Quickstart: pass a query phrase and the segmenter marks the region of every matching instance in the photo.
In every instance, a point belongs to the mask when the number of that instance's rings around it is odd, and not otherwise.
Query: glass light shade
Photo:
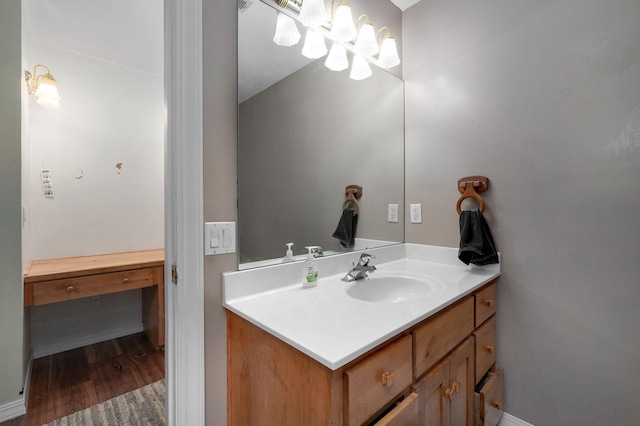
[[[278,12],[275,34],[273,40],[278,46],[292,46],[298,43],[301,37],[295,22],[292,18],[282,13]]]
[[[351,9],[348,4],[343,3],[339,5],[336,11],[330,34],[333,39],[345,43],[356,37],[357,31],[353,21]]]
[[[342,46],[336,43],[334,43],[331,48],[327,57],[325,61],[325,66],[333,71],[341,71],[347,69],[349,65],[346,49]]]
[[[299,16],[300,19],[303,24],[308,27],[315,27],[320,26],[327,23],[328,19],[327,12],[323,0],[304,0],[302,4]]]
[[[354,48],[356,54],[366,57],[368,56],[372,56],[378,53],[378,46],[377,42],[374,28],[371,23],[364,23],[360,29]]]
[[[355,55],[353,61],[350,74],[350,78],[354,80],[364,80],[372,75],[372,71],[367,60],[361,56]]]
[[[380,48],[380,52],[377,63],[381,68],[390,68],[395,66],[400,63],[400,59],[398,55],[395,39],[392,37],[385,37],[381,44]]]
[[[312,59],[316,59],[321,57],[327,54],[327,49],[324,37],[320,34],[308,27],[305,38],[305,42],[301,53],[306,57]]]
[[[60,96],[57,90],[57,82],[50,74],[46,74],[41,77],[37,90],[35,94],[38,98],[36,102],[43,106],[54,108],[59,108],[59,104]]]

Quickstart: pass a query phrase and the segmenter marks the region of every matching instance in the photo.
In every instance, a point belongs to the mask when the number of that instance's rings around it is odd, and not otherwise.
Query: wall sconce
[[[297,28],[295,21],[290,17],[278,11],[275,34],[273,41],[278,45],[288,47],[297,44],[301,36]]]
[[[358,32],[358,36],[354,48],[355,53],[365,57],[372,56],[378,53],[378,45],[373,24],[369,21],[369,17],[365,14],[362,14],[356,22],[356,28],[363,18],[365,18]]]
[[[335,11],[335,17],[333,11],[334,0],[332,0],[331,9],[332,7],[332,25],[330,33],[331,38],[339,42],[345,43],[354,39],[357,34],[357,30],[353,21],[350,4],[343,0],[340,1],[340,3]]]
[[[28,94],[35,94],[38,98],[36,102],[43,106],[53,108],[59,108],[59,100],[61,99],[56,86],[57,82],[50,72],[49,68],[41,64],[39,64],[34,67],[33,74],[25,70],[25,80],[27,84]],[[36,70],[39,66],[46,70],[45,74],[37,75]]]

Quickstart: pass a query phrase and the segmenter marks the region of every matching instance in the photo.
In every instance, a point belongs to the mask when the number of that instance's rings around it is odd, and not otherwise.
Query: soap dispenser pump
[[[291,262],[294,261],[293,254],[292,250],[293,242],[291,242],[286,244],[287,248],[285,256],[282,260],[283,263]]]
[[[307,259],[305,260],[303,268],[303,282],[302,284],[303,288],[309,288],[317,286],[318,278],[318,266],[312,251],[318,246],[309,246],[305,247],[308,251]]]

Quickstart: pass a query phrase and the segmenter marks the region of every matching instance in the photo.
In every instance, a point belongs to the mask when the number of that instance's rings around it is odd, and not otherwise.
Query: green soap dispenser
[[[313,255],[312,250],[318,247],[316,246],[309,246],[305,247],[308,251],[307,259],[305,260],[303,268],[303,282],[302,284],[303,288],[309,288],[317,286],[318,278],[318,265]]]

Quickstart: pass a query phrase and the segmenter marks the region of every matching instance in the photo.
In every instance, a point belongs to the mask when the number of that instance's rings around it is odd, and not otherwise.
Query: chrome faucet
[[[342,278],[342,281],[349,282],[366,278],[368,278],[367,272],[373,272],[377,269],[374,265],[369,265],[370,260],[376,257],[369,254],[363,253],[361,255],[357,265],[354,265],[352,269]]]

